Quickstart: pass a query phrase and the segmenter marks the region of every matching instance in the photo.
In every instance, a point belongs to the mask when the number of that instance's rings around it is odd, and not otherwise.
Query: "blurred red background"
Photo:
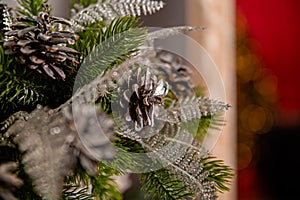
[[[288,0],[284,1],[280,0],[237,0],[237,10],[245,17],[250,37],[258,43],[254,48],[262,59],[266,68],[271,68],[278,78],[279,104],[281,115],[289,114],[289,121],[297,119],[291,119],[300,112],[300,80],[299,76],[300,72],[300,10],[300,1],[296,0]]]
[[[258,157],[255,163],[249,164],[249,166],[239,171],[238,177],[239,193],[238,197],[242,200],[277,199],[290,199],[297,195],[292,192],[293,187],[289,181],[297,178],[293,175],[289,175],[289,173],[298,173],[293,171],[298,169],[295,166],[299,167],[299,162],[297,156],[297,144],[299,140],[300,98],[300,40],[300,1],[296,0],[288,0],[284,1],[280,0],[237,0],[237,17],[243,17],[249,35],[251,47],[256,55],[260,58],[264,68],[270,69],[277,79],[277,107],[275,108],[277,115],[277,120],[272,129],[267,134],[257,137],[255,141],[257,145],[256,149]]]

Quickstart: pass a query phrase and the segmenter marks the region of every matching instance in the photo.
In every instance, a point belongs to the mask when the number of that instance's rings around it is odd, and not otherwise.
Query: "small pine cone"
[[[31,18],[26,17],[18,18],[16,23],[14,23],[10,26],[10,30],[5,33],[6,41],[4,42],[5,54],[14,54],[18,58],[19,62],[29,68],[54,79],[58,78],[64,80],[66,77],[64,70],[67,69],[73,69],[68,66],[75,66],[79,63],[74,58],[78,53],[77,51],[66,46],[68,44],[73,45],[78,37],[73,32],[65,31],[55,30],[57,25],[62,25],[71,26],[70,22],[62,18],[50,16],[50,12],[48,6],[44,5],[46,12],[40,12],[38,15]]]
[[[122,94],[123,98],[120,99],[120,105],[122,109],[126,109],[126,121],[134,121],[134,127],[136,131],[140,131],[143,127],[148,126],[153,127],[154,125],[155,105],[162,105],[164,101],[164,97],[168,94],[168,83],[163,80],[162,79],[158,81],[157,77],[149,73],[148,68],[142,77],[142,69],[138,68],[136,72],[129,73],[128,77],[126,81],[126,86],[121,87]]]
[[[164,77],[164,78],[169,84],[170,90],[172,90],[172,93],[176,95],[177,97],[182,96],[189,96],[193,94],[194,92],[193,90],[194,86],[191,80],[191,75],[192,73],[190,68],[186,65],[184,63],[181,57],[178,56],[169,52],[163,50],[159,50],[157,53],[156,58],[157,60],[155,68],[158,71],[155,73],[159,74]]]

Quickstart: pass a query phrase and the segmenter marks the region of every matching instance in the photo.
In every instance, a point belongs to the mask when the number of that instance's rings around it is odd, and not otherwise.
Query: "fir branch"
[[[204,199],[214,199],[216,190],[213,181],[206,179],[209,175],[209,171],[203,171],[203,166],[201,162],[202,157],[208,153],[203,149],[201,149],[201,145],[194,140],[194,135],[188,133],[188,130],[183,126],[166,123],[163,129],[157,134],[149,138],[140,138],[136,141],[141,144],[149,154],[149,163],[154,163],[156,167],[159,167],[167,169],[173,174],[175,179],[181,181],[186,187],[186,191],[191,194],[190,196],[200,196]],[[128,130],[120,132],[122,136],[135,139],[133,135],[137,136],[142,134],[131,129],[132,133],[128,134]]]
[[[95,176],[91,176],[86,173],[79,168],[78,167],[74,169],[73,175],[66,178],[64,189],[64,199],[70,199],[70,194],[72,199],[80,199],[75,197],[75,196],[79,195],[84,198],[91,199],[113,199],[117,200],[121,199],[121,195],[114,178],[111,176],[120,174],[116,170],[110,167],[102,162],[98,162],[98,169],[99,173]]]
[[[178,179],[174,179],[174,174],[171,174],[169,170],[164,169],[160,169],[160,170],[152,172],[142,174],[141,179],[142,183],[142,189],[146,191],[147,192],[145,198],[149,198],[154,200],[158,199],[167,200],[181,200],[186,199],[186,198],[191,196],[192,194],[187,191],[187,187],[179,180]]]
[[[216,160],[216,158],[212,156],[205,156],[201,161],[201,162],[203,165],[203,171],[209,173],[207,180],[212,181],[215,183],[215,187],[219,192],[223,192],[231,190],[230,189],[227,185],[231,184],[230,183],[230,180],[234,177],[233,173],[233,169],[223,164],[225,163],[221,160]]]
[[[114,144],[117,148],[116,149],[116,156],[112,163],[111,161],[108,165],[115,169],[119,171],[120,173],[137,172],[137,173],[142,171],[145,170],[145,163],[152,164],[156,164],[152,162],[152,159],[146,156],[136,156],[133,154],[128,154],[128,152],[139,153],[146,153],[146,151],[144,147],[138,142],[125,137],[124,135],[121,130],[118,130]],[[148,167],[151,168],[151,166]]]
[[[117,84],[119,80],[120,82],[120,77],[131,69],[135,67],[135,63],[139,63],[143,62],[143,57],[131,57],[133,58],[127,60],[120,64],[107,71],[105,74],[101,74],[99,75],[93,80],[87,84],[77,90],[72,97],[66,102],[56,109],[54,110],[58,111],[70,105],[71,104],[75,104],[79,105],[83,104],[96,102],[100,97],[104,96],[107,92],[112,90],[116,88],[118,86]],[[75,86],[77,88],[78,88],[78,84],[77,87]]]
[[[99,166],[99,174],[96,176],[91,178],[92,189],[92,193],[95,198],[103,200],[120,200],[122,199],[121,194],[115,181],[111,176],[117,174],[116,170],[115,170],[104,164],[100,162],[98,166]]]
[[[73,16],[72,15],[71,20],[77,29],[82,30],[84,29],[86,25],[101,21],[106,20],[114,19],[116,17],[123,16],[137,16],[150,14],[154,13],[158,11],[162,8],[164,4],[162,1],[142,0],[124,0],[120,1],[116,0],[107,0],[103,1],[99,0],[98,3],[89,6],[81,10]]]
[[[25,16],[30,17],[37,16],[39,12],[43,12],[45,11],[45,7],[44,9],[43,4],[47,4],[48,2],[48,0],[17,0],[18,5],[16,9],[16,14],[20,16]]]
[[[86,84],[108,69],[112,64],[120,63],[133,52],[137,50],[137,48],[143,44],[146,33],[146,30],[139,28],[131,28],[137,21],[134,17],[124,17],[115,20],[108,26],[106,30],[101,36],[98,47],[94,42],[94,46],[95,45],[89,55],[86,56],[77,75],[77,79],[82,86]],[[84,44],[80,44],[81,47]]]
[[[11,57],[5,56],[2,46],[0,46],[0,99],[0,110],[2,114],[0,121],[2,121],[9,116],[15,112],[20,110],[31,111],[35,107],[38,102],[43,102],[44,96],[42,93],[46,86],[42,86],[37,84],[39,81],[30,73],[24,68],[16,67],[15,59]]]

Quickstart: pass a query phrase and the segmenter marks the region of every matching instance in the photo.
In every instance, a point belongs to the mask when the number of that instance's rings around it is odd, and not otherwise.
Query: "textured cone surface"
[[[163,50],[159,50],[156,55],[155,60],[155,64],[154,69],[156,73],[163,77],[169,84],[170,90],[172,90],[172,93],[176,95],[177,97],[184,96],[190,96],[194,94],[194,85],[191,79],[192,75],[192,71],[185,61],[179,56],[175,54]]]
[[[119,96],[121,97],[119,101],[120,106],[123,110],[122,112],[126,113],[126,121],[133,121],[134,125],[136,131],[140,131],[144,127],[148,126],[153,127],[154,125],[155,105],[163,105],[164,98],[168,91],[168,84],[162,80],[158,81],[158,78],[150,73],[147,69],[144,73],[140,67],[135,71],[130,71],[127,75],[127,79],[124,84],[121,88],[122,94]]]
[[[72,70],[72,66],[75,66],[79,63],[74,59],[78,52],[71,48],[67,47],[67,45],[73,45],[78,37],[73,32],[65,31],[56,31],[55,29],[56,25],[71,25],[71,23],[64,19],[50,16],[49,12],[46,8],[46,12],[42,12],[32,18],[25,17],[19,18],[10,26],[10,30],[5,33],[6,41],[4,42],[5,54],[15,54],[20,63],[26,66],[30,69],[34,70],[41,74],[45,75],[54,79],[60,79],[64,80],[66,77],[66,70]]]

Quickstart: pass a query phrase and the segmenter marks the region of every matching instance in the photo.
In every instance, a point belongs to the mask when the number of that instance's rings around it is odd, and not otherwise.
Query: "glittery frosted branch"
[[[82,9],[71,17],[71,21],[74,23],[75,27],[80,30],[84,29],[84,26],[95,22],[105,20],[109,20],[119,16],[138,16],[152,14],[160,10],[164,5],[163,1],[141,0],[107,0],[103,2],[99,0],[98,3],[91,5],[86,8]],[[75,13],[73,8],[73,13]],[[78,6],[76,7],[81,9]]]
[[[172,172],[174,174],[175,178],[180,180],[186,185],[188,190],[196,196],[201,196],[201,198],[206,200],[211,199],[215,199],[216,197],[215,193],[214,182],[207,180],[209,173],[203,171],[204,166],[201,162],[203,156],[207,156],[207,152],[203,149],[200,144],[195,141],[192,134],[190,134],[183,128],[166,123],[165,126],[160,133],[150,138],[144,139],[139,141],[148,151],[153,153],[152,159],[162,163],[162,165]]]
[[[0,22],[1,22],[0,27],[0,32],[6,32],[11,30],[11,25],[12,25],[14,21],[14,17],[12,15],[9,11],[7,6],[4,4],[0,4],[0,13],[1,17]],[[7,40],[10,38],[6,36],[5,35],[5,40]]]
[[[203,30],[205,29],[205,27],[199,26],[180,26],[176,27],[173,27],[160,29],[156,31],[150,32],[147,36],[147,40],[150,46],[153,46],[153,43],[155,39],[164,39],[169,37],[175,35],[182,33],[186,31]]]
[[[207,97],[197,97],[194,96],[190,97],[184,97],[186,98],[181,97],[178,101],[173,101],[171,105],[165,110],[162,110],[158,118],[160,120],[166,121],[172,123],[186,122],[195,119],[201,119],[202,116],[213,115],[217,114],[228,109],[230,106],[227,104],[221,101],[210,99]]]
[[[217,114],[222,111],[229,110],[227,109],[231,106],[221,101],[216,100],[214,99],[210,99],[207,97],[200,97],[199,99],[198,97],[198,102],[201,113],[203,113],[203,115],[212,115]]]

